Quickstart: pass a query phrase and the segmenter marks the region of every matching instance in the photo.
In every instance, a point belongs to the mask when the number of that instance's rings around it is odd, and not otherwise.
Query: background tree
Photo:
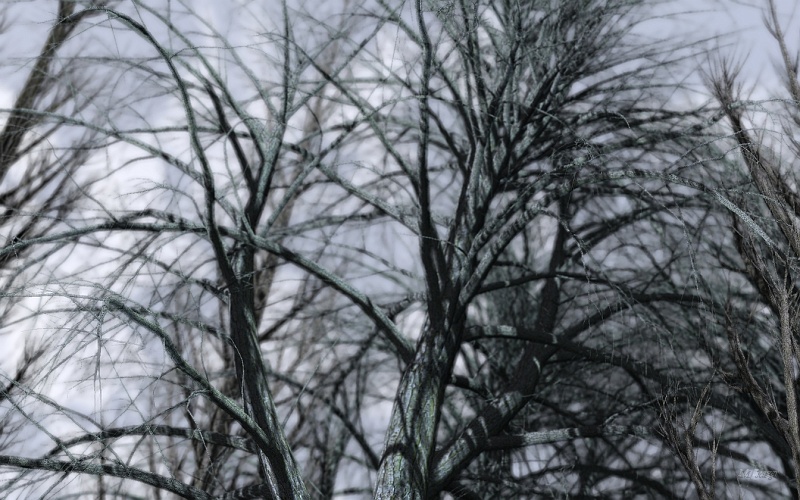
[[[90,177],[82,169],[90,154],[95,138],[91,130],[68,133],[61,122],[48,120],[48,116],[64,114],[90,115],[96,89],[89,78],[67,62],[77,51],[69,42],[76,29],[84,24],[89,13],[79,11],[73,2],[62,1],[51,4],[58,20],[70,17],[69,22],[56,22],[42,34],[38,54],[23,60],[18,53],[11,53],[7,42],[3,55],[4,69],[14,74],[6,77],[7,90],[19,85],[18,92],[12,96],[10,106],[3,110],[4,118],[0,132],[0,232],[3,236],[0,287],[2,291],[2,326],[3,358],[0,368],[0,405],[4,416],[0,421],[0,449],[11,450],[23,445],[26,429],[32,422],[25,417],[25,406],[21,403],[29,386],[46,366],[43,362],[46,346],[33,337],[19,334],[31,315],[26,295],[18,293],[20,284],[37,282],[39,274],[49,273],[49,265],[64,245],[59,243],[34,247],[20,243],[27,241],[46,241],[50,232],[61,227],[64,220],[74,213]],[[20,13],[6,6],[2,12],[2,30],[8,43],[16,36],[11,20]],[[38,33],[33,31],[28,33],[32,41]]]
[[[729,482],[738,471],[737,481],[755,490],[774,488],[770,494],[798,498],[797,482],[800,454],[797,406],[798,315],[797,260],[800,250],[796,161],[800,151],[796,140],[798,120],[797,102],[800,98],[796,58],[792,57],[775,1],[764,1],[765,24],[776,43],[785,92],[772,101],[745,100],[739,73],[741,67],[725,57],[708,71],[708,83],[725,119],[724,138],[716,142],[708,169],[724,174],[714,181],[735,202],[718,222],[718,240],[706,238],[707,269],[702,278],[707,302],[714,311],[707,327],[701,330],[708,369],[706,394],[691,413],[690,424],[679,430],[671,428],[670,438],[701,497],[712,498],[721,490],[714,485],[727,476]],[[698,442],[715,453],[696,456],[686,450]],[[737,472],[730,463],[718,459],[719,454],[736,457],[740,468]],[[747,459],[753,464],[743,470],[740,464]],[[674,418],[676,409],[668,410]]]

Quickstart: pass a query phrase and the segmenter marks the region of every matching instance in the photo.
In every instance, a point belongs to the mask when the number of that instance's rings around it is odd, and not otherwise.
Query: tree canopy
[[[764,2],[766,30],[776,42],[787,94],[763,102],[747,99],[737,65],[705,40],[681,42],[644,33],[655,6],[646,0],[514,0],[279,2],[43,1],[38,52],[24,61],[5,59],[21,81],[0,128],[1,337],[9,356],[0,363],[0,494],[5,498],[636,498],[798,497],[800,434],[797,404],[800,206],[794,162],[800,157],[797,64],[774,0]],[[699,87],[689,80],[699,68],[705,79]]]

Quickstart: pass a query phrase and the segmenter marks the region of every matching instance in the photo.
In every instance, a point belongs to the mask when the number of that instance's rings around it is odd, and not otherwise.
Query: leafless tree
[[[3,121],[0,130],[0,233],[3,237],[0,282],[2,297],[2,327],[3,359],[0,368],[0,400],[3,416],[0,420],[0,449],[13,449],[24,442],[28,421],[11,418],[11,414],[23,411],[18,405],[25,396],[29,382],[38,378],[38,372],[46,368],[43,362],[45,345],[19,331],[29,317],[25,294],[19,293],[21,284],[37,282],[37,275],[48,268],[48,263],[64,247],[61,243],[39,247],[19,244],[25,241],[47,240],[47,235],[78,209],[82,192],[90,183],[90,176],[81,171],[95,144],[93,132],[84,130],[70,133],[61,123],[48,120],[47,116],[65,114],[88,114],[96,88],[86,74],[82,75],[67,61],[75,54],[69,40],[84,23],[89,14],[78,10],[73,2],[66,1],[52,2],[51,9],[55,21],[42,35],[39,53],[25,58],[9,49],[15,36],[12,29],[13,9],[5,7],[1,13],[4,36],[3,66],[6,71],[7,90],[13,89],[17,80],[22,79],[9,107],[3,110]]]
[[[747,455],[719,438],[705,411],[726,419],[730,409],[721,380],[714,335],[695,332],[737,314],[711,287],[720,277],[715,242],[732,209],[736,225],[755,222],[704,169],[722,110],[683,110],[668,98],[680,89],[672,72],[703,46],[672,46],[636,32],[647,3],[618,0],[397,2],[387,0],[316,7],[299,4],[202,11],[193,3],[135,1],[112,6],[63,4],[54,33],[91,17],[93,25],[74,37],[96,41],[80,63],[114,82],[101,99],[114,107],[98,118],[22,105],[20,116],[96,134],[107,159],[104,178],[80,194],[84,210],[6,245],[0,255],[57,248],[72,269],[4,294],[41,298],[36,318],[48,322],[48,350],[36,355],[47,372],[6,389],[6,415],[30,444],[12,443],[1,453],[3,495],[28,498],[75,494],[90,497],[291,498],[355,496],[385,498],[595,496],[686,497],[694,488],[707,496],[726,491],[728,475]]]
[[[724,175],[715,183],[728,194],[725,218],[719,221],[718,240],[708,242],[707,303],[714,303],[716,311],[707,331],[713,332],[703,349],[712,372],[706,379],[712,388],[698,404],[691,422],[713,422],[703,434],[689,425],[680,432],[673,432],[670,442],[680,449],[682,443],[707,441],[706,447],[738,458],[735,467],[708,456],[700,457],[683,452],[684,464],[701,497],[713,499],[715,478],[738,474],[737,481],[749,488],[775,488],[770,494],[798,498],[797,482],[800,453],[797,406],[798,318],[797,261],[800,250],[800,238],[796,164],[800,149],[796,140],[800,94],[796,56],[792,56],[785,34],[788,29],[779,15],[774,0],[764,2],[765,24],[776,43],[785,90],[784,96],[765,101],[748,100],[744,94],[739,65],[724,57],[708,71],[708,83],[725,119],[724,137],[715,144],[716,157],[708,163]],[[709,394],[726,397],[725,406],[708,400]]]

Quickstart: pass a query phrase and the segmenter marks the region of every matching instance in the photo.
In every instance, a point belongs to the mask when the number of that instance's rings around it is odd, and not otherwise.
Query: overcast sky
[[[665,12],[675,13],[664,18],[662,31],[654,36],[679,37],[693,39],[720,36],[712,45],[718,45],[720,52],[745,64],[742,75],[748,88],[757,86],[755,98],[764,98],[769,91],[780,85],[778,74],[775,70],[779,60],[779,52],[775,41],[766,29],[763,20],[763,14],[767,6],[767,0],[666,0],[660,8]],[[795,0],[775,0],[776,8],[782,21],[781,26],[786,36],[790,51],[795,54],[800,47],[800,8]]]
[[[778,83],[774,67],[778,57],[777,47],[762,23],[762,13],[767,4],[767,0],[655,0],[655,12],[664,16],[643,25],[646,35],[656,38],[667,37],[671,38],[690,39],[709,38],[719,34],[720,39],[710,44],[723,46],[723,52],[745,61],[745,74],[748,84],[768,88]],[[0,57],[4,66],[8,65],[10,59],[32,57],[39,50],[47,27],[55,16],[57,5],[56,0],[38,0],[26,2],[0,0],[7,7],[6,30],[14,32],[17,43],[10,46],[0,47]],[[791,50],[796,51],[800,46],[800,9],[795,0],[775,0]],[[221,8],[222,2],[211,0],[191,0],[188,4],[206,17],[210,16],[222,31],[227,31],[225,17],[239,13],[247,17],[249,7],[237,9]],[[7,106],[9,87],[22,85],[22,81],[4,71],[4,81],[0,82],[0,105]]]

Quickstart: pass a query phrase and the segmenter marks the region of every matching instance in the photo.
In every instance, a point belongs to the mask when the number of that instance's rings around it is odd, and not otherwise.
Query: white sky
[[[662,26],[654,36],[677,37],[685,39],[696,39],[720,36],[710,44],[719,48],[721,54],[743,63],[742,78],[746,89],[755,88],[754,98],[766,98],[770,91],[774,92],[781,84],[776,68],[780,55],[776,42],[765,28],[763,15],[768,4],[767,0],[668,0],[658,8],[666,12],[678,13],[665,18]],[[786,36],[790,52],[794,54],[800,47],[800,4],[794,0],[774,0],[781,22],[781,26]]]
[[[654,0],[655,12],[663,15],[662,19],[645,24],[647,35],[657,38],[677,38],[685,40],[704,38],[721,35],[720,39],[710,44],[722,46],[725,53],[745,60],[745,75],[753,85],[760,75],[760,84],[769,87],[776,82],[774,67],[778,60],[777,47],[762,23],[762,13],[767,4],[767,0]],[[57,5],[56,0],[36,0],[30,1],[0,0],[0,5],[8,13],[5,17],[7,35],[12,35],[16,43],[0,47],[0,61],[4,65],[8,64],[9,58],[29,58],[39,50],[46,29],[55,16]],[[213,19],[213,23],[222,31],[226,31],[226,17],[240,13],[246,17],[252,17],[254,5],[250,2],[219,2],[207,0],[193,0],[188,3],[207,19]],[[800,48],[800,4],[795,0],[775,0],[791,50]],[[0,83],[0,107],[9,104],[8,88],[22,85],[20,74],[10,76],[8,71],[3,71],[3,79]],[[180,11],[179,2],[164,2],[170,4]],[[240,8],[231,9],[230,4],[245,4]],[[308,3],[299,1],[289,3]],[[153,6],[159,2],[150,2]]]

